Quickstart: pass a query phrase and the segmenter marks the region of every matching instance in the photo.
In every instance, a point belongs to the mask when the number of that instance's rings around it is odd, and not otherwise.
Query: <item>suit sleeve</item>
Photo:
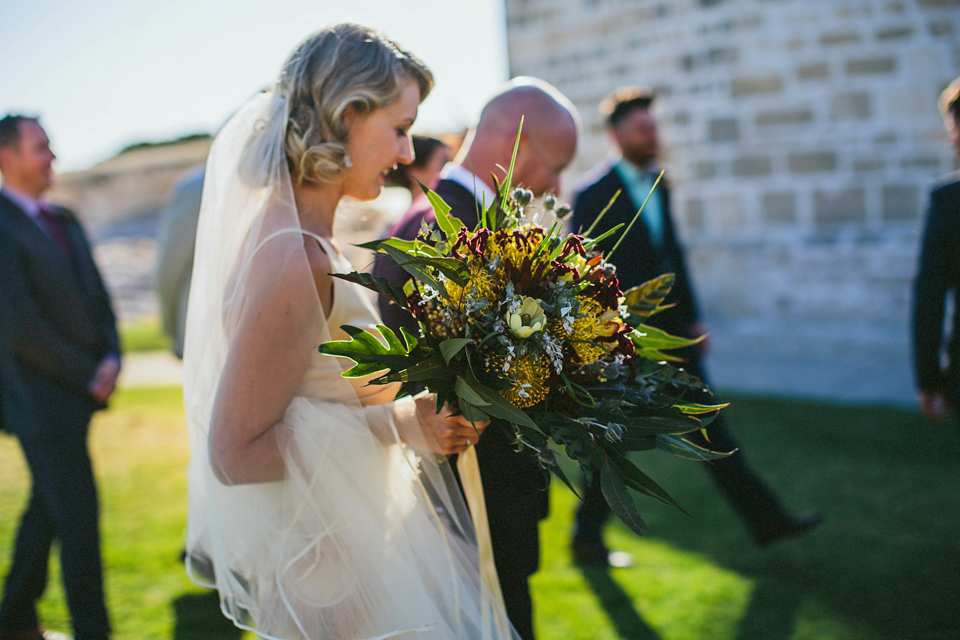
[[[80,393],[85,393],[98,365],[97,360],[73,345],[44,317],[34,300],[19,260],[16,245],[7,234],[0,233],[0,300],[5,303],[0,311],[5,316],[0,324],[4,329],[3,336],[4,350],[32,368]]]
[[[682,321],[690,326],[699,321],[700,316],[696,299],[686,263],[685,251],[677,236],[672,213],[670,190],[665,189],[662,202],[664,203],[665,235],[664,241],[672,255],[672,261],[674,265],[676,277],[673,290],[678,313],[682,314]]]
[[[923,236],[917,274],[914,284],[914,293],[912,326],[916,382],[920,390],[928,392],[942,390],[944,382],[940,364],[940,355],[943,338],[943,326],[946,294],[948,290],[948,262],[951,254],[948,208],[935,190],[932,196],[927,222]]]
[[[101,357],[112,355],[119,357],[121,353],[121,347],[117,327],[117,321],[110,296],[107,291],[101,275],[92,255],[92,249],[82,228],[77,222],[73,221],[85,258],[89,263],[93,277],[93,289],[90,294],[94,297],[94,306],[96,310],[98,327],[101,333],[104,344],[104,351]]]

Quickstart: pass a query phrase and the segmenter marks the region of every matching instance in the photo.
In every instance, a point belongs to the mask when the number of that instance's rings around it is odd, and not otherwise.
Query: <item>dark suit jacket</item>
[[[653,245],[642,217],[638,219],[613,256],[612,263],[616,266],[621,289],[626,290],[668,272],[676,274],[675,283],[666,301],[676,303],[675,307],[651,317],[649,323],[679,335],[688,335],[692,325],[698,321],[699,315],[686,266],[683,249],[677,239],[671,213],[669,189],[662,180],[653,197],[659,197],[663,216],[663,244],[659,249]],[[642,203],[633,202],[626,187],[611,164],[603,163],[589,172],[578,182],[574,199],[573,230],[578,233],[587,230],[619,189],[621,194],[590,235],[596,237],[620,223],[630,224]],[[598,245],[605,253],[610,251],[620,236],[619,232]]]
[[[93,411],[98,408],[87,389],[101,360],[108,355],[120,353],[116,322],[110,301],[94,261],[85,234],[73,214],[63,209],[63,227],[69,239],[72,254],[67,257],[28,215],[0,193],[0,326],[3,330],[0,358],[0,383],[2,387],[2,423],[8,431],[22,435],[42,433],[48,430],[85,428]]]
[[[929,392],[943,392],[952,400],[960,399],[960,313],[953,311],[951,339],[947,349],[949,366],[946,372],[942,371],[940,358],[944,337],[943,326],[946,300],[949,295],[957,302],[957,292],[960,285],[960,179],[937,187],[932,191],[914,288],[913,313],[913,338],[915,375],[919,389]]]
[[[484,488],[497,568],[503,583],[509,579],[504,573],[516,571],[528,576],[537,570],[539,559],[539,549],[537,537],[537,522],[548,514],[548,498],[542,473],[532,456],[515,452],[505,430],[492,426],[484,431],[477,446],[477,452]],[[451,213],[458,218],[471,230],[476,226],[478,202],[470,192],[455,182],[441,179],[434,191],[451,207]],[[436,219],[428,202],[411,209],[385,236],[411,239],[415,237],[423,221],[429,222]],[[411,328],[409,315],[381,297],[379,302],[383,321],[394,329],[404,323]],[[402,284],[406,279],[405,272],[389,260],[378,257],[374,270],[375,275],[388,278],[396,284]],[[512,566],[505,569],[504,563]]]

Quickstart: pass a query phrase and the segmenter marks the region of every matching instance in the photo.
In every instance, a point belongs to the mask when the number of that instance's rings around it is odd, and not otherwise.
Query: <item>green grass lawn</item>
[[[119,329],[122,352],[127,353],[153,351],[159,350],[163,351],[170,350],[171,340],[163,333],[160,318],[156,316],[148,316],[137,320],[121,324]]]
[[[749,458],[793,510],[822,507],[828,519],[811,535],[764,549],[755,549],[698,464],[650,452],[637,459],[690,513],[691,517],[651,500],[639,498],[650,533],[640,539],[615,522],[607,529],[608,544],[633,553],[634,567],[609,571],[578,569],[570,564],[568,543],[575,498],[561,483],[553,482],[551,516],[542,524],[543,566],[532,582],[539,639],[740,640],[943,640],[960,638],[960,439],[951,426],[931,424],[914,412],[885,408],[857,408],[734,396],[727,416]],[[221,618],[214,594],[189,584],[179,560],[185,516],[185,466],[188,455],[179,389],[122,390],[111,410],[96,417],[91,442],[101,488],[108,598],[118,640],[165,639],[253,639],[251,634],[241,635]],[[28,478],[15,439],[0,437],[0,572],[5,574],[15,525],[28,489]],[[51,563],[51,585],[40,607],[46,626],[69,630],[56,562]]]

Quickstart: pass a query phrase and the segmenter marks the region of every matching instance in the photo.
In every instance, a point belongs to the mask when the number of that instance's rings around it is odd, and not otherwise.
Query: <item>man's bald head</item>
[[[521,77],[512,80],[507,87],[491,99],[483,109],[467,154],[467,160],[460,163],[470,168],[471,159],[477,165],[474,171],[485,180],[482,170],[493,171],[495,166],[508,167],[518,131],[523,120],[520,145],[514,169],[514,183],[529,188],[538,196],[548,191],[559,192],[559,175],[572,159],[575,152],[579,125],[579,115],[573,104],[553,86],[537,78]],[[501,178],[503,171],[496,171]]]

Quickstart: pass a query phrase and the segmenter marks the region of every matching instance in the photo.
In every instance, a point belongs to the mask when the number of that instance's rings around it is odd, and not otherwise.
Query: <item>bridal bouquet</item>
[[[344,327],[352,339],[321,344],[321,352],[349,358],[357,363],[343,375],[357,377],[383,372],[372,384],[403,382],[397,397],[425,388],[437,394],[438,404],[456,405],[468,420],[491,419],[511,429],[518,450],[527,451],[570,486],[555,454],[563,452],[586,470],[599,469],[603,493],[614,512],[638,534],[646,529],[628,489],[680,506],[626,456],[629,452],[657,448],[679,456],[702,460],[723,456],[688,442],[682,435],[703,428],[722,406],[685,402],[685,392],[706,387],[676,365],[668,350],[692,345],[699,341],[676,337],[644,324],[645,318],[667,307],[661,304],[674,279],[670,273],[623,293],[619,288],[616,270],[595,247],[603,239],[621,230],[620,226],[595,239],[561,233],[562,219],[570,210],[548,195],[543,206],[558,218],[548,229],[527,218],[533,194],[523,189],[511,189],[509,173],[494,202],[481,216],[476,229],[462,227],[439,196],[427,190],[438,224],[424,227],[415,241],[391,238],[362,245],[390,257],[412,277],[403,289],[363,272],[338,275],[390,297],[417,319],[419,335],[378,326],[380,336],[351,326]]]

